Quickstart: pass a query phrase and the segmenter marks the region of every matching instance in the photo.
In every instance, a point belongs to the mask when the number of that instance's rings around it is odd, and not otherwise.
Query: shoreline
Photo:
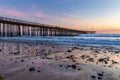
[[[99,47],[82,45],[70,44],[60,44],[48,42],[28,42],[4,41],[0,41],[0,80],[40,80],[38,79],[45,80],[91,80],[120,80],[120,50],[116,48],[112,47]]]
[[[119,41],[120,43],[119,38],[113,39],[109,37],[109,39],[102,37],[101,38],[95,37],[97,38],[91,37],[92,38],[88,37],[78,37],[80,36],[76,37],[58,37],[48,36],[44,37],[46,36],[38,37],[34,36],[32,37],[24,36],[22,37],[1,37],[0,40],[5,41],[13,41],[28,42],[51,42],[55,43],[59,44],[57,43],[64,44],[70,44],[83,45],[98,46],[109,46],[113,47],[111,46],[115,47],[119,47]]]
[[[111,44],[113,45],[108,44],[110,45],[104,44],[98,44],[100,43],[96,44],[98,43],[94,44],[90,43],[92,44],[84,43],[80,43],[76,42],[78,43],[72,42],[68,42],[64,41],[66,42],[60,41],[44,40],[45,39],[42,40],[38,38],[43,38],[45,37],[38,37],[36,38],[38,39],[32,39],[35,38],[37,37],[29,37],[27,39],[24,35],[24,37],[2,37],[1,36],[0,41],[11,42],[15,42],[19,43],[17,42],[24,43],[49,43],[58,44],[62,45],[60,44],[69,45],[74,45],[83,46],[96,47],[112,47],[119,48],[119,45],[114,44],[116,45]],[[48,38],[47,36],[46,38]]]

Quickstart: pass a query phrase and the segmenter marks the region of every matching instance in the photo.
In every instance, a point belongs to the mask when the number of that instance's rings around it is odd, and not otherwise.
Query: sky
[[[120,0],[1,0],[0,3],[0,16],[11,17],[37,22],[46,24],[57,25],[67,28],[75,29],[80,30],[93,30],[98,32],[99,33],[120,33]]]

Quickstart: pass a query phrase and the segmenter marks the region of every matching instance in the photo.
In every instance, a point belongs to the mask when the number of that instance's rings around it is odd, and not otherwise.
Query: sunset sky
[[[83,30],[93,30],[97,31],[101,33],[120,33],[120,0],[1,0],[0,3],[0,16],[15,17],[30,20],[37,22],[49,24],[56,25],[65,26],[63,27],[69,28]]]

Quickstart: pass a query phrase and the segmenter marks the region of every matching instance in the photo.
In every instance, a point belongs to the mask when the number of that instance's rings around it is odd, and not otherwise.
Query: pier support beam
[[[0,37],[2,37],[2,23],[0,23]]]

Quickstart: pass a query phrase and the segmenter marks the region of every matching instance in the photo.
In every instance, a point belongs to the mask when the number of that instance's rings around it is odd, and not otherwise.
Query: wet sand
[[[76,45],[70,44],[66,44],[66,45],[54,43],[46,42],[9,42],[1,41],[0,44],[0,80],[120,80],[120,50],[119,48],[111,47],[103,46],[105,47],[86,46]]]

